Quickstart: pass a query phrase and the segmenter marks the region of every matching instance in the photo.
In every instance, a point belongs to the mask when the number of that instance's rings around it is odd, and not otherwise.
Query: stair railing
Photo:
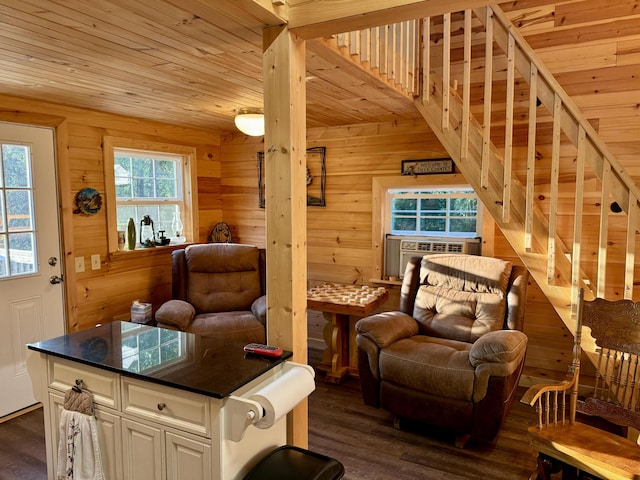
[[[621,289],[623,298],[633,299],[635,259],[635,232],[640,229],[638,211],[639,188],[599,137],[596,131],[498,6],[491,6],[337,35],[338,47],[396,89],[415,99],[416,105],[458,166],[567,325],[571,326],[579,287],[584,287],[594,297],[615,297]],[[620,213],[611,213],[616,206]]]

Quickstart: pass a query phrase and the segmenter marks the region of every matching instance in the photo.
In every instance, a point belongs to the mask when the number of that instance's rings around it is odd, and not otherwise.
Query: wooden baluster
[[[510,33],[508,36],[507,61],[507,78],[505,130],[504,159],[503,192],[502,221],[506,223],[510,222],[511,200],[512,163],[513,125],[514,95],[515,87],[515,39]]]
[[[604,353],[605,359],[603,375],[602,380],[602,390],[603,400],[610,402],[611,400],[611,382],[613,381],[613,377],[611,361],[611,351],[607,348]]]
[[[597,279],[597,297],[605,298],[606,276],[607,255],[608,237],[609,200],[611,165],[608,161],[604,160],[603,162],[602,181],[600,205],[600,220],[599,237]]]
[[[625,262],[624,296],[624,299],[633,300],[633,284],[635,261],[635,247],[636,237],[635,233],[638,225],[638,208],[636,196],[630,191],[629,194],[629,200],[627,220],[627,232]]]
[[[354,32],[349,32],[348,37],[349,35],[349,54],[352,55],[358,55],[360,48],[359,44],[360,42],[360,36],[358,31],[352,31]]]
[[[450,66],[451,28],[451,13],[443,14],[443,57],[442,92],[443,96],[442,101],[442,128],[445,133],[449,130],[450,94]]]
[[[418,81],[419,77],[417,69],[417,52],[419,52],[419,25],[417,20],[411,20],[409,23],[408,54],[407,61],[408,65],[407,72],[408,73],[407,88],[408,92],[414,96],[418,94]]]
[[[471,56],[472,18],[472,10],[465,10],[464,15],[464,60],[463,83],[463,107],[461,129],[461,140],[460,161],[466,160],[468,153],[468,142],[470,118],[470,101],[471,79]]]
[[[388,25],[387,36],[387,69],[386,67],[387,81],[389,82],[393,81],[395,77],[395,63],[396,49],[395,45],[396,39],[396,24],[392,24]]]
[[[545,397],[546,401],[544,409],[545,415],[545,419],[544,423],[545,425],[549,425],[550,421],[550,392],[546,392]]]
[[[542,421],[543,417],[543,404],[542,399],[544,395],[543,396],[539,397],[536,403],[536,410],[538,414],[538,426],[541,430],[544,426]]]
[[[380,57],[379,39],[383,27],[371,27],[369,37],[370,61],[370,68],[373,70],[378,69],[379,71]]]
[[[388,73],[388,53],[389,45],[388,40],[389,30],[389,26],[379,26],[379,62],[378,66],[380,75],[386,77]]]
[[[633,392],[631,396],[632,400],[632,407],[634,411],[640,411],[640,376],[638,373],[638,369],[640,369],[640,366],[638,358],[636,358],[634,375],[634,379]]]
[[[370,43],[370,33],[371,33],[369,29],[366,29],[359,31],[359,39],[358,37],[359,47],[360,61],[363,63],[371,63],[370,58],[371,60]]]
[[[527,253],[532,251],[534,205],[535,185],[536,136],[538,99],[537,96],[537,68],[532,61],[530,74],[529,105],[527,163],[526,194],[525,205],[525,233],[524,246]]]
[[[599,390],[600,390],[600,381],[602,377],[602,364],[603,354],[602,349],[598,349],[598,360],[596,368],[596,372],[594,388],[593,396],[596,398],[601,398]]]
[[[575,208],[572,255],[571,299],[578,298],[578,290],[580,286],[582,231],[583,208],[584,186],[585,156],[586,148],[586,134],[584,129],[580,125],[578,136],[578,143],[576,165],[576,184],[574,210]],[[576,316],[576,303],[572,301],[571,310],[571,314]]]
[[[625,398],[627,392],[627,388],[629,376],[631,374],[630,367],[631,358],[629,354],[623,352],[621,362],[620,368],[619,379],[617,384],[616,393],[617,404],[624,407],[626,403]]]
[[[559,179],[560,152],[562,101],[559,95],[555,94],[553,118],[552,156],[549,201],[550,199],[549,214],[549,228],[547,260],[547,282],[552,285],[555,281],[555,261],[556,239]]]
[[[638,410],[638,395],[639,397],[638,388],[638,367],[639,369],[638,360],[638,356],[634,354],[633,369],[633,375],[630,384],[630,393],[628,397],[628,409],[636,411]]]
[[[483,112],[484,116],[483,121],[483,141],[481,171],[481,188],[488,189],[490,143],[492,91],[493,48],[493,10],[487,6],[487,13],[485,33],[485,70],[484,89]]]
[[[394,24],[394,31],[395,35],[394,44],[394,55],[393,80],[396,85],[402,84],[403,74],[403,34],[404,26],[401,22]]]
[[[430,88],[430,30],[431,18],[429,17],[423,19],[422,26],[422,80],[422,100],[425,104],[430,102],[431,89]]]

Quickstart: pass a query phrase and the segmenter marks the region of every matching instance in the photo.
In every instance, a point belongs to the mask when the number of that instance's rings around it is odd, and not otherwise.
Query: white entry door
[[[65,326],[63,302],[62,271],[55,160],[54,135],[53,129],[0,123],[0,387],[0,418],[37,402],[33,396],[31,382],[26,369],[26,344],[64,334]]]

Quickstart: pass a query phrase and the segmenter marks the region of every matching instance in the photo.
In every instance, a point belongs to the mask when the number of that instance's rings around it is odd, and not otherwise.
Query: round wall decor
[[[86,215],[92,215],[97,213],[100,209],[102,205],[102,198],[97,190],[87,187],[78,192],[75,199],[77,208],[73,213],[82,213]]]

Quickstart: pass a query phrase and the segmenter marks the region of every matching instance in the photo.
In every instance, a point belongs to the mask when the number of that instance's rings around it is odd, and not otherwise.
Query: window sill
[[[111,252],[109,254],[110,261],[124,260],[128,260],[132,258],[153,255],[162,255],[175,250],[183,249],[194,242],[186,242],[188,243],[176,244],[172,244],[164,246],[159,246],[148,248],[140,248],[133,250],[126,250]]]

